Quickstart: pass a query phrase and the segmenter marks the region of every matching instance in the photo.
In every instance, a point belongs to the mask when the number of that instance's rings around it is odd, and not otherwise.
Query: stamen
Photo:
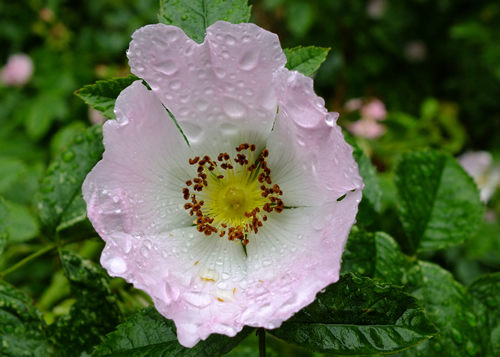
[[[266,149],[255,159],[256,144],[241,143],[236,149],[236,154],[233,160],[237,165],[233,165],[231,158],[227,152],[219,153],[215,162],[207,154],[202,159],[198,156],[188,160],[191,165],[196,165],[197,177],[185,182],[187,187],[182,189],[183,197],[187,200],[191,199],[191,203],[185,203],[184,208],[190,215],[195,217],[196,230],[208,237],[215,233],[221,238],[227,235],[228,240],[242,243],[245,247],[249,243],[253,234],[258,234],[259,230],[268,219],[267,215],[261,213],[282,212],[284,208],[284,202],[278,197],[284,195],[278,184],[272,184],[271,171],[266,160],[270,152]],[[192,192],[187,188],[192,186]]]

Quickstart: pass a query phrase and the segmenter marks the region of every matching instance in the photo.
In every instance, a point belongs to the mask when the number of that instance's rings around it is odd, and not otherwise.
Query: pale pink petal
[[[3,84],[10,86],[21,86],[27,83],[31,78],[33,74],[34,69],[34,65],[32,59],[28,55],[24,54],[17,54],[9,57],[7,64],[2,68],[0,75],[1,80]]]
[[[355,122],[348,124],[347,128],[350,132],[356,136],[361,137],[369,139],[376,139],[385,133],[386,129],[385,127],[374,120],[369,118],[363,118]]]
[[[363,105],[363,103],[361,99],[359,98],[355,98],[348,100],[345,104],[345,109],[350,112],[360,110]]]
[[[101,257],[101,264],[114,276],[120,276],[146,292],[152,297],[159,312],[166,317],[175,320],[178,338],[185,347],[192,347],[201,339],[206,339],[212,332],[233,336],[243,328],[245,322],[235,321],[241,313],[241,306],[246,301],[245,292],[246,270],[246,258],[242,246],[215,235],[208,237],[198,232],[194,226],[152,236],[145,235],[138,239],[130,237],[131,245],[128,250],[123,250],[123,237],[109,241]]]
[[[373,99],[368,103],[364,105],[361,109],[361,116],[364,118],[370,118],[376,120],[384,120],[387,114],[385,106],[383,102],[378,99]]]
[[[495,192],[500,183],[500,167],[494,164],[492,155],[488,152],[482,151],[473,152],[469,151],[457,158],[460,164],[464,169],[474,180],[480,191],[480,197],[483,202],[488,202]]]
[[[328,113],[324,106],[324,101],[314,93],[312,79],[297,72],[284,69],[276,72],[274,76],[274,84],[279,104],[279,110],[273,131],[268,141],[267,147],[270,153],[268,160],[273,182],[278,184],[283,192],[283,200],[286,206],[316,206],[326,202],[332,202],[349,191],[364,186],[358,172],[358,167],[352,155],[353,148],[346,143],[340,128],[336,123],[336,113]]]
[[[133,36],[128,55],[132,72],[145,80],[165,105],[174,115],[193,149],[201,146],[206,155],[216,156],[224,146],[228,150],[241,144],[242,138],[262,148],[271,129],[276,112],[276,99],[271,84],[273,71],[284,66],[286,59],[283,53],[277,36],[252,24],[244,24],[234,25],[227,22],[220,21],[208,27],[205,42],[198,44],[189,38],[177,27],[160,24],[147,26],[136,31]]]
[[[181,206],[185,203],[182,193],[182,188],[186,179],[194,176],[194,170],[187,164],[189,149],[182,136],[154,93],[148,90],[140,81],[136,81],[121,93],[116,102],[115,112],[118,120],[110,120],[105,123],[103,129],[105,151],[102,159],[87,176],[83,185],[83,194],[87,205],[88,215],[96,230],[105,241],[111,235],[124,233],[138,235],[160,233],[166,230],[190,224],[192,220]]]
[[[242,315],[238,320],[247,325],[271,329],[278,327],[293,314],[314,301],[317,292],[339,279],[340,263],[346,241],[357,212],[357,206],[361,199],[361,189],[347,193],[346,197],[339,202],[332,202],[316,207],[288,209],[279,214],[272,213],[253,241],[247,245],[248,261],[248,278]]]

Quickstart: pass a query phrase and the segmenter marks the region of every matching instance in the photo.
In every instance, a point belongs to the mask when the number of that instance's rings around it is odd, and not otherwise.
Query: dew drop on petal
[[[108,260],[107,264],[109,268],[110,271],[115,274],[121,274],[127,270],[127,266],[125,260],[121,257],[117,256],[112,258]]]
[[[240,68],[243,70],[248,71],[252,70],[257,67],[257,66],[259,62],[259,55],[260,55],[259,51],[254,50],[250,50],[244,54],[239,63]]]
[[[244,104],[238,100],[230,97],[224,97],[222,101],[224,110],[227,114],[229,116],[233,118],[240,118],[244,116],[246,112],[246,108]]]
[[[171,80],[169,87],[173,90],[177,90],[181,88],[182,84],[182,82],[178,80],[173,80],[172,82]]]
[[[154,68],[160,72],[166,74],[166,75],[170,75],[176,72],[177,71],[177,67],[175,63],[171,60],[167,60],[154,65]]]
[[[229,45],[234,45],[236,41],[236,40],[233,36],[228,34],[228,35],[225,36],[225,42]]]
[[[209,306],[212,302],[213,298],[209,294],[201,292],[196,292],[190,291],[192,292],[187,292],[182,295],[183,299],[190,304],[194,306],[199,308],[203,308]]]
[[[325,121],[328,126],[333,127],[335,122],[336,122],[339,117],[339,113],[335,112],[331,112],[333,113],[328,113],[325,118]]]

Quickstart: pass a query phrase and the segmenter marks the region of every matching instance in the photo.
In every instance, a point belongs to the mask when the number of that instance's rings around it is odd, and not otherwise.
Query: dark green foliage
[[[477,317],[475,318],[471,315],[467,315],[466,317],[471,325],[477,324],[477,328],[479,332],[481,347],[481,356],[496,356],[500,354],[500,272],[494,274],[486,275],[479,278],[470,285],[467,290],[467,296],[472,302],[474,311]],[[471,350],[477,350],[477,347]]]
[[[453,157],[435,150],[421,150],[403,154],[395,169],[395,180],[398,214],[405,229],[409,242],[410,254],[418,250],[440,249],[458,244],[471,237],[477,230],[481,223],[484,211],[483,205],[479,199],[479,193],[474,182]]]
[[[150,307],[142,310],[138,313],[130,318],[123,324],[118,326],[117,331],[111,333],[105,341],[95,349],[93,357],[117,356],[138,357],[155,356],[159,357],[176,356],[204,356],[208,357],[219,356],[228,352],[234,348],[254,331],[254,328],[246,327],[233,338],[221,335],[213,334],[204,341],[200,341],[196,346],[191,349],[186,348],[180,345],[177,340],[175,325],[172,321],[165,318],[158,313],[154,307]]]
[[[399,351],[410,347],[432,337],[437,332],[425,316],[423,308],[418,305],[417,299],[405,293],[398,287],[377,283],[370,279],[358,277],[352,274],[345,274],[338,282],[327,287],[325,292],[319,294],[313,303],[300,311],[287,321],[278,329],[268,331],[273,335],[288,342],[323,353],[331,353],[343,355],[373,354]]]
[[[198,43],[202,43],[204,39],[207,27],[220,20],[227,21],[235,24],[249,22],[251,8],[247,4],[248,0],[193,0],[189,1],[181,0],[160,0],[160,11],[158,17],[159,21],[167,25],[173,25],[179,27],[190,37]]]
[[[46,172],[37,195],[37,205],[41,221],[52,234],[61,223],[63,228],[66,228],[68,222],[76,223],[78,219],[85,220],[85,206],[81,194],[81,186],[87,174],[91,169],[101,158],[104,149],[102,141],[102,126],[96,126],[86,130],[83,134],[78,134],[74,139],[73,143],[67,147],[64,151],[55,158],[49,166]]]
[[[62,356],[70,356],[89,355],[95,346],[101,342],[106,334],[114,330],[117,324],[121,322],[122,316],[117,304],[115,296],[110,287],[107,275],[100,266],[69,251],[61,251],[61,260],[65,275],[70,284],[71,292],[76,301],[67,314],[48,327],[47,336]]]
[[[19,357],[24,356],[43,357],[51,355],[51,350],[45,339],[43,332],[46,326],[42,314],[34,306],[32,301],[22,293],[4,282],[0,282],[0,355],[7,357]]]
[[[428,262],[416,261],[408,271],[409,282],[406,290],[420,300],[421,305],[425,307],[427,316],[433,322],[440,333],[414,349],[406,350],[403,356],[475,356],[480,348],[476,317],[465,294],[465,289],[462,285],[455,281],[450,273],[436,265]]]
[[[7,207],[2,197],[0,197],[0,257],[2,254],[5,246],[7,242],[9,236],[8,232],[9,216],[9,212]]]
[[[315,46],[303,47],[299,46],[294,48],[288,49],[283,49],[287,59],[286,67],[290,70],[294,70],[298,71],[306,76],[310,76],[318,70],[320,66],[325,60],[328,53],[330,49],[329,48],[313,47]]]
[[[116,99],[121,92],[123,90],[139,78],[133,75],[126,76],[128,77],[116,78],[105,81],[98,81],[94,84],[85,86],[74,93],[79,97],[87,104],[100,111],[108,118],[115,119],[115,116],[113,111]]]

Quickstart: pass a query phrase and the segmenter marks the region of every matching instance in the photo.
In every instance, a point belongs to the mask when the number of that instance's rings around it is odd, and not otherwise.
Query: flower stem
[[[266,355],[266,333],[264,328],[259,328],[257,331],[257,332],[259,339],[259,357],[265,357]]]
[[[44,248],[40,249],[8,268],[2,272],[0,272],[0,279],[2,279],[6,276],[10,274],[26,264],[37,258],[58,248],[58,246],[63,246],[67,244],[73,243],[77,241],[82,240],[82,238],[75,239],[71,239],[57,243],[53,243],[44,247]]]

